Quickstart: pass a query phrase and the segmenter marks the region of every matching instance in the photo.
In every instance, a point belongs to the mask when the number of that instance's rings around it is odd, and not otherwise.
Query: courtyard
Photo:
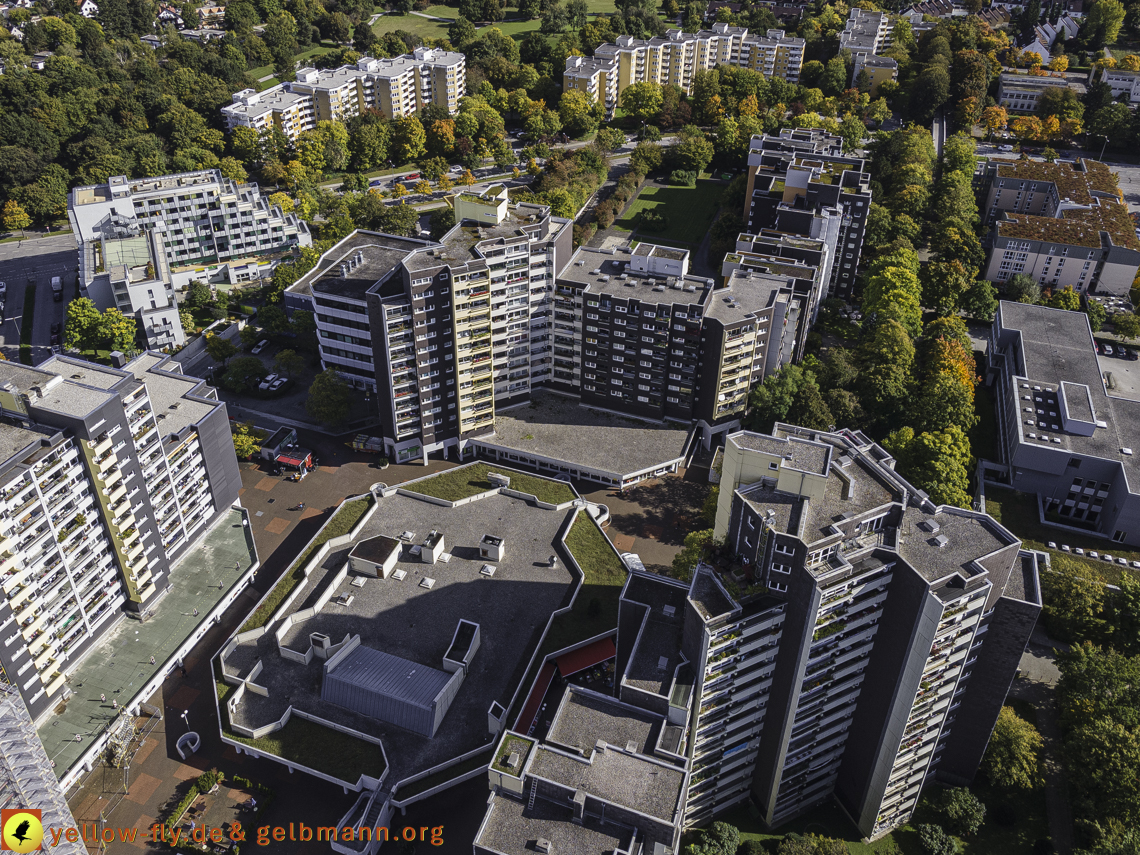
[[[724,184],[698,178],[695,187],[669,186],[659,181],[648,181],[623,216],[613,224],[618,229],[633,232],[636,239],[653,243],[674,243],[696,250],[708,233],[719,207],[725,188]],[[640,228],[640,214],[650,211],[663,215],[667,221],[662,231],[651,231]]]

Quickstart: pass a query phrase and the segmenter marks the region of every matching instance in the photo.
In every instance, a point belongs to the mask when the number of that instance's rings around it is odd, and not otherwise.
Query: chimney
[[[339,268],[340,276],[342,278],[346,278],[349,271],[349,267],[347,263],[342,263]]]

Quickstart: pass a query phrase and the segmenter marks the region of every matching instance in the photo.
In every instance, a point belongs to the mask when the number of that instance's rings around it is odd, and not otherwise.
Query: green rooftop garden
[[[494,770],[520,777],[521,769],[525,764],[530,751],[534,744],[534,740],[510,735],[504,742],[491,767]],[[516,767],[509,766],[507,761],[512,753],[518,753],[519,761]]]
[[[493,465],[480,462],[468,466],[451,469],[403,487],[408,491],[449,501],[455,501],[482,493],[495,488],[486,475],[490,472],[500,472],[510,478],[510,489],[533,495],[540,501],[552,504],[559,504],[573,500],[577,497],[566,483],[538,476],[509,471]]]
[[[281,578],[265,600],[242,626],[240,632],[245,632],[265,626],[281,604],[304,578],[304,567],[312,552],[318,549],[330,539],[348,534],[359,521],[372,504],[372,496],[346,502],[322,528],[314,539]]]

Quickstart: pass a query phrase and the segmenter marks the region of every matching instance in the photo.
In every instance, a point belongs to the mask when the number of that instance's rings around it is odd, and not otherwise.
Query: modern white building
[[[90,249],[88,245],[109,235],[130,236],[152,231],[162,232],[161,244],[169,267],[170,283],[177,290],[193,280],[232,284],[266,277],[281,258],[291,255],[295,247],[312,245],[308,224],[268,202],[256,184],[239,184],[225,177],[216,169],[140,179],[115,176],[106,184],[75,187],[70,193],[68,215],[81,252],[81,266]],[[105,272],[93,258],[90,280]],[[135,311],[145,307],[136,303]]]
[[[172,564],[221,512],[227,511],[237,498],[240,482],[225,406],[202,380],[182,375],[179,364],[160,354],[146,352],[118,369],[58,356],[34,368],[0,361],[0,552],[0,625],[6,626],[0,664],[17,684],[34,718],[59,700],[67,663],[81,656],[124,608],[142,613],[160,594]]]
[[[344,121],[369,108],[378,109],[391,119],[411,115],[429,104],[441,104],[451,113],[457,112],[459,99],[466,94],[465,56],[457,52],[420,47],[411,54],[381,59],[363,57],[355,65],[326,70],[303,68],[298,71],[295,81],[276,85],[260,92],[252,89],[241,90],[233,95],[233,103],[221,109],[227,128],[248,127],[261,132],[277,127],[292,141],[302,133],[315,128],[318,121]]]

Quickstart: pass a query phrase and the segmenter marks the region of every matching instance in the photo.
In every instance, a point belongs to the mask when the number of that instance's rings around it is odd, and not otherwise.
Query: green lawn
[[[536,496],[541,501],[556,505],[575,499],[573,491],[567,484],[551,479],[504,470],[489,463],[477,463],[469,466],[446,471],[406,487],[407,490],[449,501],[454,501],[488,491],[494,487],[487,477],[488,472],[500,471],[511,478],[510,488]]]
[[[665,229],[660,232],[638,232],[638,239],[651,243],[658,237],[697,247],[707,233],[720,204],[720,200],[725,188],[720,184],[702,181],[698,181],[695,187],[662,187],[654,185],[645,185],[623,218],[614,224],[617,228],[629,231],[636,230],[638,216],[642,211],[655,210],[664,214],[668,221]]]
[[[290,569],[283,575],[267,598],[242,627],[240,632],[246,632],[266,625],[280,605],[304,578],[303,569],[311,553],[319,548],[329,539],[347,534],[357,523],[372,504],[374,499],[370,496],[346,503],[322,528],[315,539],[298,557]]]
[[[332,776],[348,783],[355,783],[362,774],[379,778],[386,766],[381,746],[292,715],[285,727],[260,739],[247,738],[231,730],[227,714],[223,731],[225,736],[257,750],[278,756]]]
[[[304,62],[339,49],[341,46],[329,41],[324,41],[319,45],[313,46],[295,55],[295,61]],[[249,69],[247,73],[258,80],[274,72],[274,66],[271,64]]]
[[[975,389],[975,411],[980,421],[969,432],[972,456],[995,461],[998,457],[998,431],[992,390],[980,383]],[[976,352],[975,356],[979,364],[978,368],[983,369],[981,354]],[[979,375],[984,375],[984,370],[979,370]]]
[[[986,485],[986,511],[1022,540],[1028,547],[1049,552],[1057,569],[1069,567],[1083,570],[1110,584],[1117,583],[1124,568],[1119,565],[1074,555],[1060,550],[1049,550],[1045,544],[1049,541],[1104,553],[1134,561],[1140,561],[1140,551],[1100,538],[1083,535],[1077,532],[1049,528],[1039,522],[1036,496]]]
[[[383,15],[373,25],[373,30],[377,35],[381,35],[399,30],[403,30],[416,35],[424,39],[433,38],[431,39],[447,38],[447,31],[448,25],[442,22],[432,21],[416,15]]]

